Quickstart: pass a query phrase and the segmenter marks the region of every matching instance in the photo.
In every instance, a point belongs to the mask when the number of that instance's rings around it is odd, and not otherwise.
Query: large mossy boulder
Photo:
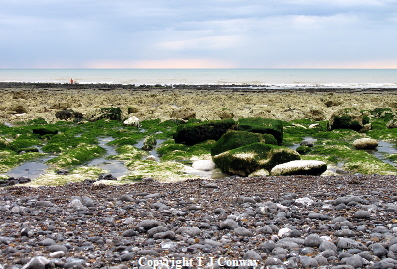
[[[36,128],[32,129],[33,134],[36,134],[40,136],[44,136],[48,135],[52,136],[53,135],[58,134],[58,130],[54,128],[50,127],[44,127],[40,128]]]
[[[99,117],[99,119],[107,119],[121,121],[122,117],[122,112],[120,108],[118,107],[112,107],[108,108],[101,108],[100,110],[102,114]]]
[[[208,121],[197,123],[189,123],[178,126],[176,132],[173,136],[176,143],[184,143],[190,145],[196,144],[210,139],[217,140],[237,123],[232,119],[226,119],[224,120],[220,120]]]
[[[281,120],[265,118],[261,118],[258,117],[254,118],[242,118],[238,120],[238,130],[240,131],[244,131],[256,133],[269,134],[273,135],[274,137],[277,141],[279,145],[281,145],[283,138],[283,125]]]
[[[270,134],[264,134],[254,133],[243,131],[230,131],[223,135],[214,145],[211,149],[211,155],[213,156],[229,150],[237,148],[254,143],[258,143],[271,144],[277,145],[278,143],[274,136]]]
[[[367,124],[369,124],[369,117],[364,115],[356,108],[345,108],[339,110],[332,114],[330,119],[329,119],[327,127],[329,131],[336,129],[350,129],[354,130],[358,132],[370,129]]]
[[[214,162],[222,171],[243,176],[247,176],[253,172],[261,169],[265,169],[269,171],[276,165],[287,162],[300,159],[300,155],[295,151],[286,147],[268,144],[258,143],[253,143],[245,146],[226,151],[212,157]]]

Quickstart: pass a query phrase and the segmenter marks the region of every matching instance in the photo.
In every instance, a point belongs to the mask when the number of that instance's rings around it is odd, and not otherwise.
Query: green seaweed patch
[[[386,156],[386,159],[391,161],[397,164],[397,154],[388,154],[390,155]]]
[[[148,135],[153,135],[157,139],[165,139],[172,138],[172,137],[180,123],[179,121],[174,120],[170,120],[162,121],[159,119],[154,119],[150,120],[145,120],[141,122],[141,128],[145,130],[145,134]]]
[[[123,146],[116,148],[116,153],[117,151],[118,155],[111,155],[106,157],[107,159],[116,160],[121,160],[125,161],[132,160],[140,160],[145,157],[149,154],[145,151],[137,148],[131,145],[123,145]]]
[[[83,164],[89,161],[99,157],[107,151],[98,145],[80,144],[77,148],[73,148],[65,151],[59,156],[47,161],[47,163],[55,165],[61,167],[67,167],[79,165]]]
[[[206,155],[210,154],[211,149],[216,141],[214,140],[209,140],[189,146],[184,144],[175,143],[175,140],[171,139],[164,142],[158,147],[156,148],[157,152],[161,157],[159,158],[163,161],[174,160],[182,161],[191,159],[194,156],[199,156]]]
[[[158,162],[149,160],[142,160],[140,161],[132,161],[126,163],[127,167],[132,170],[130,174],[123,177],[122,181],[126,182],[129,181],[135,181],[145,178],[150,177],[163,182],[179,181],[191,178],[191,176],[185,174],[185,167],[183,164],[173,161]]]
[[[57,186],[64,185],[68,183],[77,182],[82,182],[86,179],[90,179],[95,180],[100,176],[98,175],[105,173],[106,171],[98,167],[92,167],[80,166],[82,167],[77,167],[69,171],[68,175],[58,175],[55,170],[51,170],[46,173],[38,178],[33,180],[29,185],[38,185]]]
[[[308,119],[304,119],[300,120],[284,121],[283,124],[283,145],[288,146],[299,143],[306,137],[313,137],[320,132],[327,132],[327,121],[315,121]],[[312,128],[308,128],[313,124],[316,124],[316,126]]]
[[[312,134],[313,137],[318,139],[322,139],[336,141],[353,141],[360,138],[366,137],[366,134],[360,133],[356,131],[349,129],[337,129],[330,131],[320,132]]]
[[[397,169],[393,165],[385,163],[369,153],[365,151],[361,150],[356,150],[346,143],[345,145],[341,142],[335,142],[334,144],[330,144],[318,145],[314,146],[310,154],[310,158],[320,160],[313,156],[318,155],[327,157],[327,162],[333,162],[334,164],[343,163],[343,169],[356,173],[369,174],[373,174],[392,175],[397,174]]]
[[[367,135],[374,139],[388,141],[397,141],[397,128],[393,128],[389,129],[387,128],[385,123],[378,121],[375,120],[373,124],[373,129],[367,132]]]
[[[44,155],[43,153],[33,152],[28,152],[21,154],[17,154],[16,152],[8,150],[2,150],[4,151],[0,151],[0,172],[5,173],[16,167],[24,162],[36,159]]]
[[[86,135],[77,137],[73,135],[75,134],[70,135],[62,133],[63,134],[58,134],[53,136],[42,149],[45,152],[51,152],[58,153],[66,151],[70,149],[70,148],[74,148],[78,147],[82,144],[98,144],[96,136],[92,135]]]

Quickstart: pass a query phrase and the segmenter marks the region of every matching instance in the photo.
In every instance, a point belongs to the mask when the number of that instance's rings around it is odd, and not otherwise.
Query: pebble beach
[[[16,187],[0,189],[1,205],[0,264],[5,268],[213,268],[397,268],[396,176],[336,176],[330,177],[288,176],[283,177],[245,178],[231,177],[214,180],[195,179],[174,183],[160,183],[150,180],[131,185],[111,186],[74,183],[63,186],[34,188]],[[185,266],[176,265],[185,261]]]
[[[139,183],[113,186],[85,182],[54,186],[31,187],[15,186],[0,189],[0,268],[200,268],[397,268],[397,202],[396,176],[363,175],[337,175],[320,177],[304,176],[260,177],[247,178],[234,176],[211,180],[195,179],[180,182],[164,183],[148,178]],[[84,114],[95,108],[106,107],[120,107],[125,114],[132,107],[133,115],[141,119],[170,119],[176,109],[190,109],[200,120],[220,119],[227,110],[234,118],[251,117],[264,117],[284,120],[310,118],[324,120],[336,110],[345,107],[368,109],[388,107],[394,110],[397,106],[397,96],[393,89],[301,89],[289,90],[241,88],[203,87],[170,88],[82,87],[70,85],[59,87],[17,87],[6,84],[1,87],[0,119],[5,123],[12,124],[41,117],[50,122],[56,121],[55,112],[69,108]]]

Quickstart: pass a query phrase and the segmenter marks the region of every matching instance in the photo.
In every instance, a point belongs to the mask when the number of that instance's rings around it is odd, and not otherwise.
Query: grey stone
[[[335,223],[347,221],[346,218],[340,216],[335,218],[330,222],[334,224],[335,224]]]
[[[47,238],[41,241],[41,245],[46,246],[50,246],[56,244],[56,243],[53,239],[49,238]]]
[[[249,229],[242,227],[238,227],[234,229],[234,233],[237,235],[242,236],[246,236],[250,237],[254,235],[253,234]]]
[[[164,226],[156,226],[158,227],[154,227],[150,229],[147,231],[148,237],[153,237],[153,235],[161,232],[165,232],[169,230]]]
[[[304,241],[304,245],[310,247],[319,247],[323,241],[317,234],[311,234],[307,236]]]
[[[243,259],[250,260],[260,260],[258,261],[262,260],[262,258],[259,253],[256,252],[252,250],[247,251],[244,255],[243,258]]]
[[[137,224],[138,229],[139,228],[142,228],[146,230],[148,230],[154,227],[159,226],[162,224],[158,221],[154,219],[146,219],[148,220],[144,220]]]
[[[381,257],[385,255],[386,255],[387,251],[383,245],[379,243],[375,243],[370,246],[370,247],[374,255],[379,256],[377,257]]]
[[[360,242],[347,238],[340,238],[337,244],[337,247],[341,249],[352,249],[356,248],[362,250],[367,250],[367,247],[363,244]]]
[[[259,249],[261,249],[267,252],[268,253],[272,252],[276,247],[276,243],[274,242],[275,241],[269,240],[265,242],[260,244],[259,247]]]
[[[364,262],[363,258],[359,255],[357,254],[345,259],[347,260],[344,261],[346,262],[346,265],[350,265],[355,268],[359,268],[363,266]]]
[[[334,251],[336,254],[337,250],[337,246],[332,242],[325,240],[323,240],[319,246],[319,251],[323,251],[330,250]]]
[[[174,239],[175,237],[175,232],[171,231],[166,231],[164,232],[160,232],[153,235],[153,238],[156,239]]]
[[[66,253],[68,250],[66,246],[62,245],[51,245],[48,249],[49,252],[55,252],[62,251]]]
[[[82,196],[81,199],[84,206],[89,207],[94,207],[95,205],[94,200],[87,196]]]
[[[221,222],[220,227],[222,229],[234,229],[238,227],[239,227],[238,223],[235,221],[231,219],[226,219],[225,221]]]
[[[178,234],[186,234],[192,237],[199,235],[201,233],[201,229],[197,227],[181,227],[176,230],[177,235]]]
[[[265,265],[269,266],[274,265],[280,265],[284,263],[280,260],[280,259],[272,257],[268,257],[265,261]]]
[[[133,229],[130,229],[125,231],[122,233],[123,238],[124,237],[132,237],[138,234],[138,232]]]
[[[42,256],[39,256],[32,258],[27,264],[22,267],[22,269],[45,269],[48,264],[50,264],[50,260]]]
[[[323,220],[327,220],[331,218],[330,217],[324,214],[319,213],[315,212],[312,212],[308,214],[308,218],[313,219]]]
[[[55,205],[51,202],[49,201],[37,201],[36,204],[37,207],[51,207]]]
[[[363,219],[364,218],[370,218],[370,216],[371,216],[369,211],[362,210],[358,210],[360,211],[355,212],[354,216],[357,218]]]
[[[126,202],[130,202],[134,201],[134,200],[131,196],[127,195],[123,195],[119,197],[119,200]]]
[[[129,261],[133,259],[134,259],[134,255],[131,253],[126,253],[120,256],[120,258],[121,261]]]
[[[318,265],[318,264],[317,260],[311,257],[305,256],[299,256],[301,265],[305,268],[310,268],[317,267]]]
[[[336,251],[332,250],[333,249],[329,249],[322,251],[321,254],[323,256],[326,258],[332,257],[332,256],[336,257],[337,255]]]

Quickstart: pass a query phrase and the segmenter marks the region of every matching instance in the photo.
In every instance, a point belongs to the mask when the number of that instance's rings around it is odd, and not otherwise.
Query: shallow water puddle
[[[25,163],[13,169],[6,173],[8,177],[15,177],[15,178],[23,176],[24,177],[28,177],[31,179],[36,179],[45,173],[45,171],[48,167],[48,166],[45,162],[55,157],[57,157],[53,155],[49,155],[34,161],[25,162]]]
[[[160,161],[160,155],[157,153],[156,148],[158,146],[167,140],[163,139],[158,139],[157,138],[155,147],[150,151],[148,151],[149,155],[153,155],[156,159],[156,161]],[[133,146],[139,149],[141,149],[143,147],[145,138],[140,141],[136,144]]]
[[[397,154],[397,150],[395,146],[392,144],[386,141],[378,141],[378,146],[376,150],[368,150],[367,152],[374,156],[380,160],[386,163],[390,164],[394,166],[397,166],[397,164],[391,161],[386,158],[387,156],[393,154]]]
[[[95,159],[84,165],[85,166],[91,167],[93,166],[101,168],[107,171],[114,176],[118,178],[125,175],[129,173],[129,171],[125,166],[123,161],[115,160],[108,160],[105,158],[111,155],[116,155],[118,154],[113,146],[107,145],[107,143],[114,140],[114,138],[110,137],[100,137],[98,140],[98,145],[106,150],[106,154],[100,158]]]

